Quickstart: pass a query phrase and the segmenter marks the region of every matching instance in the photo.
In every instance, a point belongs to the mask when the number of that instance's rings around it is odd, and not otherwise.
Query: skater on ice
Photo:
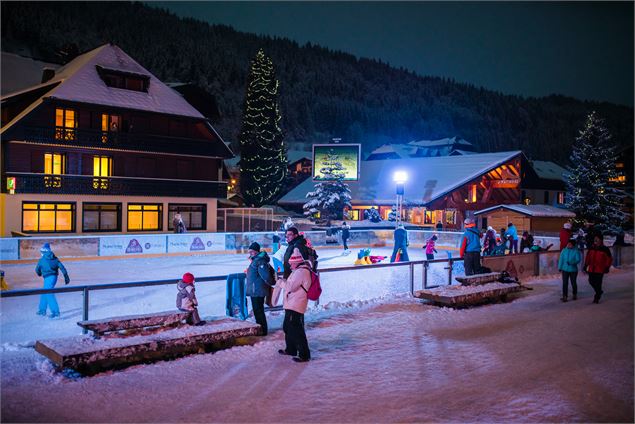
[[[42,256],[39,260],[36,266],[35,271],[37,275],[43,277],[44,281],[43,288],[48,289],[54,288],[57,282],[59,271],[63,274],[66,286],[70,283],[70,279],[66,269],[62,263],[55,255],[52,251],[49,243],[44,243],[40,250]],[[60,310],[55,295],[51,294],[41,294],[37,314],[45,317],[48,308],[51,313],[48,317],[52,318],[60,317]]]
[[[203,325],[207,322],[200,319],[197,307],[198,307],[198,302],[195,293],[195,289],[194,285],[195,281],[194,275],[188,272],[183,275],[181,280],[178,281],[177,288],[176,307],[180,310],[186,312],[191,312],[191,324],[198,326]]]

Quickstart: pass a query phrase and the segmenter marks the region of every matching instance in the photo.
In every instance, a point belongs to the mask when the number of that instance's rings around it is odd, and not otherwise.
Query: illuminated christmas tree
[[[305,215],[315,219],[319,212],[320,219],[328,220],[333,219],[341,219],[344,215],[344,207],[351,208],[351,199],[350,190],[347,184],[343,182],[345,175],[345,171],[343,165],[339,162],[339,158],[331,149],[322,163],[323,167],[320,170],[321,177],[324,181],[316,183],[313,191],[306,194],[306,198],[311,199],[303,205]]]
[[[621,209],[624,194],[619,190],[609,185],[609,180],[615,177],[616,146],[611,142],[611,137],[602,120],[598,118],[595,112],[591,112],[588,116],[584,128],[576,139],[570,159],[573,165],[569,168],[566,176],[567,190],[566,200],[567,208],[576,213],[576,221],[580,226],[585,222],[594,223],[596,229],[605,232],[617,232],[627,216]]]
[[[251,63],[243,112],[243,119],[241,131],[239,138],[240,146],[240,187],[246,204],[258,207],[265,204],[271,204],[279,197],[283,188],[287,172],[287,160],[283,140],[283,135],[279,124],[281,117],[278,105],[279,86],[271,59],[260,49]]]

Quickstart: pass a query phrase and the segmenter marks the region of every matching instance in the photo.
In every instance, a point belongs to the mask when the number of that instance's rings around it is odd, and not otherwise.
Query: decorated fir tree
[[[339,161],[339,157],[331,150],[326,156],[320,169],[321,176],[322,181],[316,183],[313,191],[306,194],[307,202],[303,207],[305,215],[314,218],[319,214],[321,219],[327,220],[334,219],[341,219],[344,214],[344,207],[351,208],[351,199],[350,190],[347,184],[343,182],[345,174],[344,167]]]
[[[598,230],[608,232],[617,232],[627,216],[621,209],[622,201],[624,196],[621,191],[609,185],[609,180],[615,176],[616,147],[611,141],[611,137],[602,120],[597,116],[595,112],[591,112],[587,118],[584,128],[576,139],[570,159],[572,164],[568,169],[566,176],[567,191],[566,198],[567,208],[576,213],[576,221],[580,225],[587,221],[593,223]]]
[[[287,171],[287,161],[284,147],[282,130],[279,126],[281,116],[278,105],[279,84],[275,76],[274,67],[270,58],[265,55],[260,49],[251,63],[243,112],[243,119],[241,131],[239,138],[240,146],[240,186],[246,205],[259,206],[274,202],[280,195],[284,185]]]

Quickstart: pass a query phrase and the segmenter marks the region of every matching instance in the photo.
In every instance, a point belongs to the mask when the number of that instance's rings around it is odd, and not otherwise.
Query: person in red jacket
[[[609,269],[612,263],[612,258],[610,250],[603,243],[603,236],[600,234],[595,234],[593,245],[589,248],[585,259],[583,271],[587,272],[589,277],[589,284],[591,285],[595,292],[593,303],[598,303],[603,293],[602,286],[603,275],[609,272]]]
[[[572,238],[572,227],[571,223],[567,222],[563,224],[563,228],[561,229],[559,234],[560,242],[560,250],[566,249],[568,241]]]

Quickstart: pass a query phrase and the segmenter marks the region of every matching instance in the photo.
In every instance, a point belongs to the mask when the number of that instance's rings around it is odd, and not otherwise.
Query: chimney
[[[55,75],[55,69],[49,67],[45,67],[44,69],[43,67],[41,83],[44,83],[52,79]]]

